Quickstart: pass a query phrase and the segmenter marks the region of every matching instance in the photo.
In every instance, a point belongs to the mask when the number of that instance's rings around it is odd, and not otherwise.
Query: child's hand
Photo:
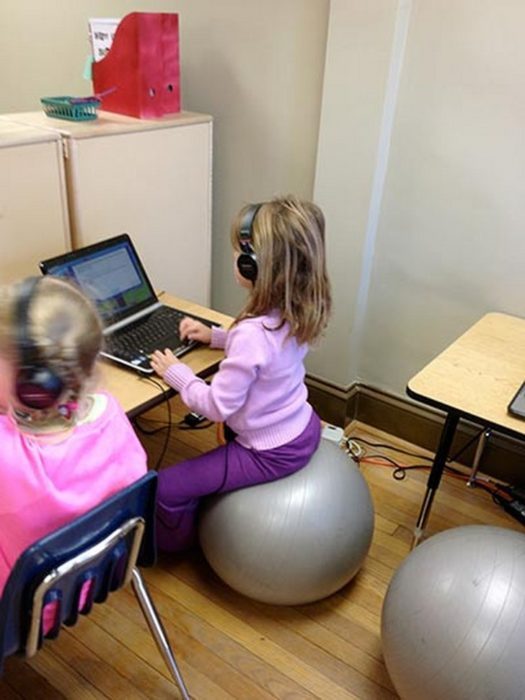
[[[180,362],[175,356],[171,350],[167,349],[163,351],[158,350],[153,353],[150,359],[151,365],[154,370],[159,376],[163,377],[169,367]]]
[[[192,318],[186,317],[180,322],[179,331],[180,335],[183,340],[194,340],[206,344],[210,344],[211,340],[211,328],[203,323]]]

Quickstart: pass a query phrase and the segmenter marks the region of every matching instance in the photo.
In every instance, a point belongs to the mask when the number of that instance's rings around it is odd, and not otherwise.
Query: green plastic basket
[[[76,121],[85,121],[97,119],[97,111],[101,103],[100,99],[94,98],[78,98],[66,96],[60,96],[58,97],[51,97],[41,98],[41,102],[45,113],[48,117]]]

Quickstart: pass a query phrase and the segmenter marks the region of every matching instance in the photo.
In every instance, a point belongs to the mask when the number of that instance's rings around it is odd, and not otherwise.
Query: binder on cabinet
[[[92,73],[94,93],[101,96],[103,110],[146,119],[157,118],[180,111],[181,105],[180,86],[179,31],[179,18],[177,13],[147,13],[135,12],[125,16],[118,25],[111,47],[105,57],[92,65]]]

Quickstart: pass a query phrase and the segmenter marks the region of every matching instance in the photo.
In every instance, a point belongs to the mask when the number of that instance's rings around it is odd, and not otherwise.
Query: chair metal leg
[[[183,700],[191,700],[191,699],[177,664],[167,636],[159,616],[147,589],[145,583],[139,570],[135,567],[132,572],[132,586],[146,620],[149,628],[162,655],[170,671],[180,690]]]

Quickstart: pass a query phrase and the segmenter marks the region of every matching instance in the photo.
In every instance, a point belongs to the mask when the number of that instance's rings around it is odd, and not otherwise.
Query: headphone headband
[[[248,208],[241,221],[239,232],[239,240],[241,249],[241,253],[237,260],[237,268],[241,277],[255,283],[258,272],[256,255],[252,245],[252,234],[254,221],[257,214],[263,203],[258,203],[252,205]]]
[[[37,277],[29,277],[20,284],[20,292],[16,303],[15,314],[15,321],[17,344],[19,356],[19,370],[17,374],[15,390],[17,398],[26,407],[37,409],[47,409],[54,405],[64,390],[63,380],[53,371],[38,360],[38,349],[31,338],[29,330],[29,311],[36,288],[43,278]]]
[[[246,242],[251,245],[253,224],[256,216],[259,210],[262,206],[262,203],[257,203],[250,206],[243,217],[241,221],[240,227],[239,236],[241,243]]]
[[[20,366],[24,366],[30,363],[31,359],[27,354],[33,353],[35,349],[29,334],[29,309],[33,296],[41,278],[34,276],[27,278],[20,283],[20,290],[16,304],[15,311],[15,325]]]

